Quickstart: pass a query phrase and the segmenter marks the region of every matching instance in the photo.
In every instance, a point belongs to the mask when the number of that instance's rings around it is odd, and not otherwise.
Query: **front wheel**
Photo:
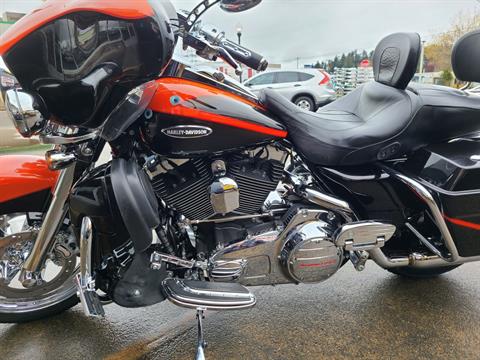
[[[72,307],[78,303],[74,278],[78,270],[77,261],[78,248],[76,240],[66,220],[56,235],[55,244],[48,256],[42,275],[43,282],[31,288],[24,288],[19,280],[21,268],[31,251],[43,218],[43,214],[39,212],[0,214],[0,323],[16,323],[32,321],[59,313]]]
[[[396,268],[386,269],[390,272],[397,275],[410,278],[430,278],[438,276],[448,272],[456,268],[461,265],[451,265],[453,266],[448,266],[429,268],[416,268],[408,266]]]

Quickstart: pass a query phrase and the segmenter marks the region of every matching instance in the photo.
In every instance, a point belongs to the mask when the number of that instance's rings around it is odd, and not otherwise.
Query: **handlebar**
[[[219,46],[226,50],[234,59],[243,64],[255,70],[262,71],[266,70],[268,66],[268,61],[261,55],[229,40],[225,38],[220,42]]]
[[[198,22],[188,33],[184,35],[184,46],[188,46],[196,49],[198,55],[210,60],[214,60],[219,57],[232,66],[237,72],[241,70],[237,62],[241,63],[258,71],[264,71],[268,66],[268,61],[261,55],[226,38],[225,33],[218,30],[214,27],[210,25],[202,25]],[[186,18],[185,13],[178,13],[181,24],[186,24]]]

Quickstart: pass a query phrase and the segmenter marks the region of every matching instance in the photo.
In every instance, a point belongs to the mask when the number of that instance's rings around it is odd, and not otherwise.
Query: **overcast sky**
[[[480,11],[480,0],[264,0],[258,7],[239,14],[228,14],[217,8],[212,9],[204,16],[204,21],[214,24],[225,31],[230,38],[236,39],[235,30],[238,23],[243,27],[242,43],[266,56],[272,63],[282,63],[295,64],[295,57],[300,57],[300,63],[310,63],[355,49],[373,49],[378,41],[386,34],[398,31],[416,31],[427,41],[436,32],[445,30],[451,21],[460,12],[470,13],[474,11]],[[9,11],[29,11],[39,5],[41,0],[0,0],[0,12]],[[192,0],[172,0],[176,7],[182,9],[192,9],[198,1]]]

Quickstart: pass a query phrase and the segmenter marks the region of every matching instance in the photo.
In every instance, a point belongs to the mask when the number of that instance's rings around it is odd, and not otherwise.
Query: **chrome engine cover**
[[[328,224],[328,211],[318,209],[306,208],[302,206],[293,206],[282,216],[282,224],[278,228],[250,236],[244,240],[225,247],[218,251],[209,259],[210,264],[209,275],[213,281],[237,281],[244,285],[249,286],[280,284],[298,282],[295,278],[290,275],[281,261],[281,254],[288,240],[292,238],[290,234],[296,234],[303,225],[311,222],[315,223]],[[328,235],[324,238],[330,240],[332,232],[328,227]],[[328,269],[312,269],[324,272]],[[330,266],[327,271],[332,271]]]
[[[295,281],[301,283],[316,283],[326,280],[340,268],[343,262],[343,249],[336,246],[332,240],[333,232],[329,224],[323,221],[311,221],[298,226],[292,231],[288,235],[280,254],[280,260],[289,275]]]

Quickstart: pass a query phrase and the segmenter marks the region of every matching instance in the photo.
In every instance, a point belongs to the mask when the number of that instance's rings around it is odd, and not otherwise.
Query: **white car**
[[[263,89],[268,88],[276,90],[301,108],[312,111],[316,111],[319,107],[329,103],[336,99],[336,93],[333,85],[330,79],[330,75],[323,70],[315,69],[297,69],[295,70],[282,70],[270,71],[258,74],[247,80],[244,83],[252,92],[257,94]]]

